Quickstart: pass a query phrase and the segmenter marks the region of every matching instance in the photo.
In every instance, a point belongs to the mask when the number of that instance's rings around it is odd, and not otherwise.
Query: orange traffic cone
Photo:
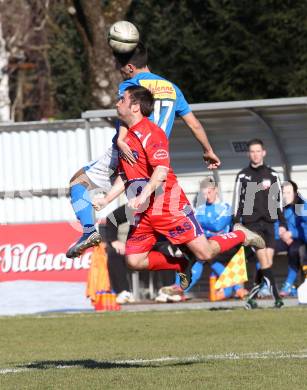
[[[91,300],[92,304],[96,311],[115,311],[120,310],[120,305],[116,301],[116,295],[111,289],[109,274],[107,264],[107,255],[103,244],[98,244],[100,245],[95,247],[91,256],[91,267],[88,274],[87,295]]]
[[[120,306],[116,301],[116,295],[112,290],[111,292],[105,291],[101,290],[103,291],[97,291],[96,294],[96,302],[94,305],[95,310],[98,311],[116,311],[120,310]]]

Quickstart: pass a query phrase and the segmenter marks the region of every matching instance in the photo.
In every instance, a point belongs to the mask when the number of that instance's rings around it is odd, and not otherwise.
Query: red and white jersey
[[[123,159],[121,153],[119,153],[119,174],[124,175],[126,180],[126,192],[128,199],[138,195],[149,180],[154,170],[158,166],[168,167],[168,173],[166,181],[151,196],[148,209],[153,214],[158,215],[165,211],[174,215],[186,205],[189,203],[183,191],[179,185],[175,174],[170,165],[169,146],[168,140],[163,130],[145,117],[140,122],[130,128],[125,141],[129,146],[137,162],[131,165]]]

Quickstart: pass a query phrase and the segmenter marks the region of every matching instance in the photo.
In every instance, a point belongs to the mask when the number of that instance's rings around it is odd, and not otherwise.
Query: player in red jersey
[[[181,280],[183,290],[189,286],[191,277],[190,272],[191,265],[187,260],[169,256],[151,250],[157,240],[157,236],[162,234],[172,243],[186,249],[200,261],[208,261],[216,257],[216,255],[240,244],[264,247],[264,242],[261,237],[238,224],[233,232],[212,237],[208,241],[197,221],[187,198],[180,186],[170,164],[168,139],[162,129],[147,119],[153,108],[153,96],[148,89],[138,86],[132,86],[127,88],[124,94],[117,104],[118,117],[128,126],[128,132],[125,141],[129,146],[137,162],[132,166],[120,155],[118,176],[110,192],[102,199],[97,198],[93,204],[98,211],[117,197],[125,190],[128,198],[128,207],[134,211],[134,221],[129,230],[126,246],[126,256],[128,267],[137,270],[160,270],[171,269],[178,272]]]

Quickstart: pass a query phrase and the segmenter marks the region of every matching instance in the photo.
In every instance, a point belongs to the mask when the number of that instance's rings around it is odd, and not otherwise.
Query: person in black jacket
[[[257,307],[255,299],[257,297],[262,281],[266,283],[274,297],[275,301],[275,307],[279,308],[283,306],[283,303],[278,292],[272,270],[275,243],[274,228],[274,221],[279,220],[280,235],[286,230],[286,223],[282,209],[282,201],[280,180],[277,173],[271,168],[264,164],[264,158],[267,154],[262,140],[258,139],[253,139],[248,144],[248,154],[250,161],[249,166],[240,171],[236,179],[234,214],[234,223],[240,222],[248,228],[256,232],[262,236],[266,243],[266,248],[256,250],[256,254],[261,268],[257,271],[254,288],[250,291],[245,307],[248,309],[253,309]]]

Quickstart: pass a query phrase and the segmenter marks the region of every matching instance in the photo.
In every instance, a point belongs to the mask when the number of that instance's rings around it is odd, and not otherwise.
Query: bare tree
[[[5,46],[9,56],[8,70],[10,87],[10,94],[12,103],[11,108],[11,119],[19,121],[24,120],[36,120],[53,114],[53,100],[50,85],[51,85],[47,51],[48,51],[48,46],[47,36],[45,27],[48,14],[49,4],[49,0],[15,0],[10,2],[4,1],[0,1],[0,13],[2,17],[3,25],[3,34],[5,42]]]
[[[117,20],[124,19],[132,0],[52,0],[20,0],[8,1],[0,0],[0,11],[4,41],[0,40],[0,56],[4,62],[0,66],[1,83],[5,83],[9,79],[9,95],[11,103],[10,118],[15,121],[32,120],[37,120],[47,117],[52,117],[56,112],[53,79],[49,57],[51,47],[49,43],[50,31],[61,28],[52,18],[52,11],[57,4],[64,5],[73,19],[77,30],[86,50],[88,61],[88,86],[92,96],[92,108],[106,108],[112,106],[115,101],[117,88],[120,78],[119,73],[115,71],[115,65],[112,52],[107,43],[107,33],[109,26]],[[1,99],[9,104],[8,97]]]
[[[117,88],[120,81],[120,77],[119,73],[115,71],[115,64],[112,52],[107,43],[107,31],[111,24],[118,20],[124,19],[131,4],[132,0],[114,0],[104,3],[100,0],[66,0],[68,11],[74,19],[78,30],[88,54],[89,61],[90,75],[89,75],[92,94],[95,108],[108,108],[115,102]]]
[[[2,28],[2,20],[0,14],[0,121],[10,121],[10,106],[9,91],[8,72],[8,68],[9,54],[6,48],[5,41],[3,37]]]

